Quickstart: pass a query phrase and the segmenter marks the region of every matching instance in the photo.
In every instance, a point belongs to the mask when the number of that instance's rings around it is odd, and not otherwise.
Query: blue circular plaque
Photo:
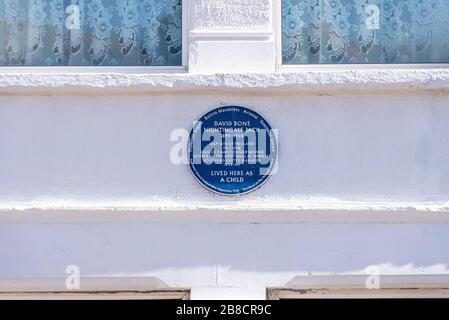
[[[210,111],[204,115],[194,124],[189,137],[189,163],[192,173],[202,186],[213,192],[225,195],[238,195],[247,193],[261,186],[274,171],[277,158],[277,144],[275,131],[261,115],[247,108],[239,106],[223,106]]]

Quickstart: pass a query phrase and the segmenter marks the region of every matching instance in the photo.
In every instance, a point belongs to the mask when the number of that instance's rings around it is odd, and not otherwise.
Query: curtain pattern
[[[284,64],[298,64],[371,63],[449,63],[449,0],[282,0],[282,56]]]
[[[0,0],[0,65],[7,66],[137,66],[143,65],[160,66],[181,66],[181,0]],[[73,16],[73,6],[79,14]]]

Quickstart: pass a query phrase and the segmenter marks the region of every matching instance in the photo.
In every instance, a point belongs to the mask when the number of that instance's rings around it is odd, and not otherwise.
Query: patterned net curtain
[[[0,65],[5,66],[145,66],[181,66],[181,0],[0,0]]]
[[[301,64],[372,63],[449,63],[449,0],[282,0],[282,56],[284,64]]]

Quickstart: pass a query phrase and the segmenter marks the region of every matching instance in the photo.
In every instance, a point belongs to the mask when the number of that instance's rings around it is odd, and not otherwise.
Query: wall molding
[[[0,277],[0,293],[11,292],[90,292],[99,291],[103,292],[114,291],[133,291],[137,292],[166,289],[170,289],[169,286],[157,277],[151,276],[80,276],[80,289],[67,289],[65,285],[66,281],[66,277],[45,277],[47,276],[37,277],[32,277]]]
[[[153,276],[82,276],[80,279],[80,289],[68,289],[65,285],[66,277],[0,277],[0,300],[5,299],[47,299],[51,300],[56,299],[62,299],[66,300],[75,299],[134,299],[189,299],[190,295],[190,290],[182,288],[178,288],[170,287],[158,278]]]
[[[16,210],[0,211],[0,224],[135,224],[149,223],[154,224],[449,224],[449,212],[420,212],[411,210],[405,211],[376,211],[310,210],[285,211],[267,210],[259,211],[253,210],[249,211],[223,210],[197,210],[193,211],[179,210],[150,211],[145,210],[50,210],[29,209],[20,211]]]
[[[313,298],[421,298],[449,298],[449,274],[413,274],[391,275],[378,275],[378,288],[367,289],[366,284],[368,274],[350,275],[346,274],[344,275],[333,275],[299,276],[295,277],[283,287],[273,288],[267,288],[267,299],[272,300],[294,298],[300,298],[304,299]]]
[[[190,30],[189,37],[190,41],[200,40],[207,41],[223,41],[227,40],[232,41],[263,41],[272,39],[274,36],[274,32],[269,30],[250,30],[242,29],[244,30],[232,29],[217,30],[201,29]]]
[[[108,70],[95,68],[0,68],[0,94],[21,95],[74,94],[78,95],[99,94],[118,94],[185,93],[192,94],[200,92],[248,92],[262,94],[282,93],[299,94],[336,94],[334,95],[367,93],[374,94],[403,93],[429,92],[434,93],[449,93],[449,69],[431,69],[421,68],[397,69],[384,69],[364,66],[367,69],[351,70],[333,68],[313,70],[307,68],[302,70],[270,73],[195,74],[181,73],[175,70],[171,73],[149,73],[152,69],[140,68],[117,68]]]

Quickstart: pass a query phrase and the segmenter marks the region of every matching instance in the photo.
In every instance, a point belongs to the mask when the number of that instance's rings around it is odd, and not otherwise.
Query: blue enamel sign
[[[261,115],[247,108],[239,106],[224,106],[215,109],[205,114],[194,124],[189,137],[189,163],[191,170],[199,183],[209,190],[224,195],[237,195],[249,192],[261,186],[275,170],[277,155],[277,147],[276,132]]]

